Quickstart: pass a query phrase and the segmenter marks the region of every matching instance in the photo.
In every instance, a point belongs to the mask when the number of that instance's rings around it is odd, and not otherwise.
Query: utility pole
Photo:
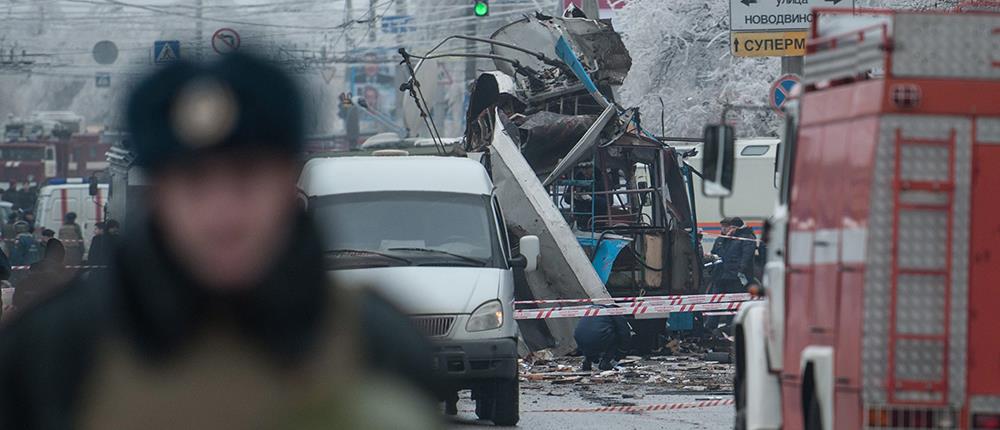
[[[203,7],[203,0],[195,0],[196,27],[195,34],[194,48],[195,59],[199,61],[203,60],[203,21],[202,17]]]
[[[369,9],[368,13],[369,23],[369,42],[376,42],[376,10],[375,6],[376,0],[369,0]]]
[[[404,30],[406,27],[406,18],[405,18],[408,14],[408,12],[406,4],[406,0],[396,0],[396,9],[397,15],[401,17],[400,19],[404,24]],[[403,47],[405,38],[404,36],[405,32],[403,31],[398,31],[396,35],[397,43],[397,47]]]
[[[599,5],[597,0],[584,0],[581,5],[583,11],[587,18],[596,20],[600,18],[600,10]]]
[[[465,68],[465,79],[466,83],[472,82],[476,77],[476,58],[467,56]],[[471,36],[475,36],[477,32],[477,25],[479,20],[475,18],[470,18],[466,28],[466,35]],[[470,40],[466,40],[465,45],[465,49],[466,53],[473,53],[475,50],[475,43]]]
[[[803,56],[789,56],[787,57],[781,57],[781,75],[790,74],[794,74],[802,77],[803,69]]]
[[[344,28],[341,30],[345,32],[345,38],[344,36],[345,44],[345,53],[347,50],[347,48],[354,46],[350,33],[350,24],[352,20],[352,0],[345,0],[345,13],[343,23]]]

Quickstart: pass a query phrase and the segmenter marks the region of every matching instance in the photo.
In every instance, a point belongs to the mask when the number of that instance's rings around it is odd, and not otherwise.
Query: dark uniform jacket
[[[372,295],[331,286],[324,270],[321,249],[308,222],[302,221],[274,270],[253,290],[222,296],[194,287],[194,282],[175,266],[152,227],[130,235],[106,270],[93,271],[0,329],[0,429],[139,429],[420,428],[437,427],[432,408],[425,405],[415,386],[430,387],[430,352],[426,343],[401,314]],[[394,406],[384,411],[385,402]]]
[[[756,239],[751,227],[745,226],[735,230],[732,236],[752,240],[742,240],[722,237],[715,240],[711,253],[722,258],[722,263],[716,267],[713,278],[717,280],[739,280],[738,274],[743,273],[749,280],[753,275],[753,261],[757,243],[751,239]]]
[[[591,356],[628,349],[631,336],[631,330],[624,316],[604,316],[581,318],[574,332],[574,338],[580,351],[585,355]],[[597,307],[609,307],[602,305],[593,305]]]
[[[114,235],[108,232],[95,235],[92,239],[89,250],[87,254],[87,261],[88,265],[103,265],[108,263],[112,256],[114,243],[117,235]]]

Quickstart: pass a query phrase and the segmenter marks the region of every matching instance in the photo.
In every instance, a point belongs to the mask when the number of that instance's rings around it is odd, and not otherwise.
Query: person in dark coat
[[[598,368],[602,370],[610,370],[613,366],[612,362],[625,353],[629,347],[632,330],[624,316],[599,316],[581,318],[574,332],[574,337],[579,351],[584,357],[582,371],[590,371],[593,363],[599,363]],[[610,308],[614,305],[592,305],[598,308]]]
[[[313,222],[296,201],[296,183],[303,140],[301,93],[289,75],[273,64],[237,52],[209,64],[175,62],[140,82],[130,96],[126,117],[135,151],[135,164],[149,174],[148,209],[115,246],[107,269],[91,270],[0,328],[0,429],[203,429],[438,428],[434,401],[421,391],[433,391],[430,346],[404,315],[366,289],[343,288],[331,282],[325,270],[323,249]]]
[[[15,230],[16,234],[10,258],[12,266],[28,266],[38,261],[42,258],[43,254],[42,246],[31,232],[31,227],[27,222],[22,220],[15,223]]]
[[[9,260],[1,246],[0,249],[0,284],[6,288],[8,284],[7,281],[11,276],[11,269]],[[4,320],[4,312],[10,305],[10,303],[5,303],[0,296],[0,321]]]
[[[735,217],[725,218],[720,222],[723,236],[717,239],[714,244],[711,253],[722,261],[720,264],[716,265],[713,275],[717,293],[733,293],[744,292],[743,287],[754,275],[754,258],[757,246],[756,239],[751,227],[746,226],[741,218]]]
[[[90,247],[87,256],[88,265],[106,265],[110,259],[112,254],[113,246],[117,239],[119,227],[119,223],[116,220],[110,219],[104,222],[99,222],[95,224],[96,232],[95,236],[92,238]]]
[[[66,270],[65,264],[66,250],[59,239],[51,238],[46,242],[43,259],[31,265],[26,276],[16,282],[12,303],[15,312],[19,312],[28,308],[67,283],[69,274]]]
[[[0,249],[0,281],[7,281],[11,276],[12,271],[11,266],[9,259],[3,249]]]
[[[64,220],[58,231],[57,237],[63,242],[67,253],[66,262],[70,265],[78,265],[82,262],[84,247],[83,238],[83,232],[81,227],[76,221],[78,215],[74,212],[69,212],[64,216]]]
[[[2,197],[0,197],[0,200],[6,201],[16,205],[18,203],[17,198],[18,187],[17,182],[11,181],[6,189],[2,193]]]
[[[757,247],[756,238],[751,227],[745,225],[742,219],[738,217],[727,217],[720,222],[723,237],[717,238],[712,248],[711,257],[722,262],[713,266],[712,281],[709,294],[723,293],[745,293],[747,284],[755,279],[754,259]],[[720,317],[716,316],[710,316],[705,319],[705,327],[708,333],[718,333],[720,325],[726,325],[732,320],[731,316]]]

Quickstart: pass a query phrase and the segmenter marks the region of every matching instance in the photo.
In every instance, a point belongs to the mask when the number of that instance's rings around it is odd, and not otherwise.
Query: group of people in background
[[[6,189],[0,193],[0,200],[11,203],[15,209],[25,212],[33,212],[38,193],[38,187],[26,184],[20,185],[17,182],[11,181]]]
[[[19,308],[23,308],[45,296],[55,287],[66,282],[75,271],[66,269],[74,269],[85,264],[96,266],[105,265],[110,258],[119,229],[119,223],[113,219],[95,224],[95,234],[87,248],[83,230],[77,222],[77,213],[67,212],[57,232],[47,228],[36,228],[33,212],[14,211],[10,214],[0,233],[0,282],[4,283],[3,288],[14,288],[13,298],[2,302],[2,317],[8,317]]]

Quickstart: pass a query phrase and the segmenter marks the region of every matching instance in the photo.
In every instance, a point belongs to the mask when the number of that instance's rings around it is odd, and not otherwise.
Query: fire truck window
[[[742,156],[761,156],[766,154],[769,150],[769,146],[765,145],[750,145],[743,148],[740,154]]]
[[[42,148],[5,148],[0,158],[9,161],[33,161],[42,160],[44,153]]]
[[[53,160],[54,158],[54,152],[52,148],[48,148],[46,149],[45,158],[47,160]]]

